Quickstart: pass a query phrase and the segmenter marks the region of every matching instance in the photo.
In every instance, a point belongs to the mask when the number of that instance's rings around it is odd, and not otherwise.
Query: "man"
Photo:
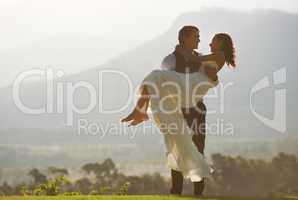
[[[189,127],[193,129],[195,133],[192,138],[193,141],[197,148],[200,153],[204,154],[205,138],[205,123],[206,107],[202,99],[197,103],[197,107],[189,108],[181,108],[185,119]],[[167,70],[174,70],[180,73],[191,73],[195,72],[199,70],[200,64],[190,62],[185,59],[184,56],[175,50],[173,53],[164,58],[161,68]],[[179,44],[184,51],[190,54],[198,54],[193,50],[198,48],[198,44],[200,41],[199,29],[194,26],[184,26],[179,32],[178,36]],[[181,172],[171,169],[172,184],[171,193],[177,195],[181,195],[183,187],[183,176]],[[198,182],[193,182],[194,186],[194,195],[202,195],[204,188],[204,180]]]

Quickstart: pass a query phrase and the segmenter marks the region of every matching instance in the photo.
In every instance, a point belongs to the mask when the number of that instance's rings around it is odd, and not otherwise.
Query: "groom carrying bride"
[[[181,108],[184,117],[189,127],[193,129],[195,134],[192,137],[192,139],[197,148],[200,153],[204,154],[205,138],[205,123],[206,107],[202,99],[197,102],[197,106],[189,108]],[[174,52],[164,58],[162,62],[161,68],[167,70],[172,70],[176,71],[180,73],[187,73],[198,72],[201,63],[196,62],[192,62],[188,60],[176,49]],[[194,26],[185,26],[181,28],[178,35],[179,45],[183,51],[187,52],[190,54],[199,54],[193,50],[198,48],[198,44],[200,41],[199,29]],[[183,187],[183,176],[181,172],[171,169],[172,184],[171,193],[177,195],[181,195]],[[194,195],[202,195],[204,188],[204,179],[199,182],[193,182],[194,188]]]
[[[190,178],[194,185],[194,195],[202,195],[204,188],[204,178],[212,178],[211,174],[214,170],[210,166],[204,156],[205,132],[205,122],[206,108],[203,102],[202,97],[207,94],[209,89],[217,86],[219,82],[217,74],[226,63],[229,66],[235,67],[235,49],[230,35],[226,33],[219,33],[214,36],[210,44],[211,55],[200,55],[193,50],[198,48],[199,38],[199,29],[193,26],[185,26],[179,32],[179,44],[173,53],[169,55],[162,61],[162,70],[154,70],[144,77],[139,90],[141,95],[138,99],[132,112],[126,117],[121,120],[121,122],[130,122],[130,126],[134,126],[148,119],[147,110],[149,103],[153,118],[157,126],[163,134],[167,151],[166,157],[167,161],[167,166],[171,169],[172,183],[171,194],[181,195],[183,184],[183,178]],[[178,86],[178,90],[172,88],[164,87],[164,85],[174,84]],[[166,108],[170,108],[171,112],[166,111],[160,106],[161,102]],[[173,131],[169,127],[176,124],[177,129]]]

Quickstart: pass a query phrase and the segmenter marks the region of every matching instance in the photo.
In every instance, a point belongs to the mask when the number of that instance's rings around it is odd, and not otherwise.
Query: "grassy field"
[[[137,196],[135,195],[121,196],[105,195],[102,195],[98,196],[52,196],[54,197],[48,196],[31,196],[21,197],[17,196],[9,197],[0,197],[0,200],[192,200],[197,199],[199,198],[187,197],[163,196],[143,195]],[[251,198],[231,197],[204,197],[198,199],[209,200],[264,200],[266,199],[258,198]],[[265,200],[298,200],[298,197],[285,197],[283,198],[268,198]]]

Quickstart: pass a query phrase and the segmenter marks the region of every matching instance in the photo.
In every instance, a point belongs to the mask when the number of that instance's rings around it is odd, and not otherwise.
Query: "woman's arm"
[[[187,59],[189,59],[193,62],[199,63],[209,61],[213,61],[217,63],[218,69],[217,67],[217,72],[220,71],[223,66],[225,62],[224,54],[220,52],[218,53],[200,56],[192,55]]]
[[[195,63],[199,63],[200,64],[205,61],[213,61],[217,63],[218,67],[217,71],[219,71],[223,66],[225,62],[224,52],[213,53],[208,55],[201,55],[189,54],[183,50],[181,46],[179,45],[176,46],[176,51],[177,51],[183,55],[186,59],[190,60]]]

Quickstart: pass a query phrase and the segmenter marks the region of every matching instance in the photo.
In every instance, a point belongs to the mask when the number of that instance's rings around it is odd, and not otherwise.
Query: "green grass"
[[[123,196],[105,195],[91,196],[85,195],[82,195],[78,196],[24,196],[26,197],[20,196],[4,197],[0,197],[0,200],[192,200],[197,199],[199,198],[187,197],[165,196],[143,195],[133,195]],[[259,198],[254,198],[232,197],[203,197],[205,198],[200,198],[198,199],[209,200],[263,200],[265,199]],[[285,197],[283,198],[268,198],[265,200],[298,200],[298,197]]]

